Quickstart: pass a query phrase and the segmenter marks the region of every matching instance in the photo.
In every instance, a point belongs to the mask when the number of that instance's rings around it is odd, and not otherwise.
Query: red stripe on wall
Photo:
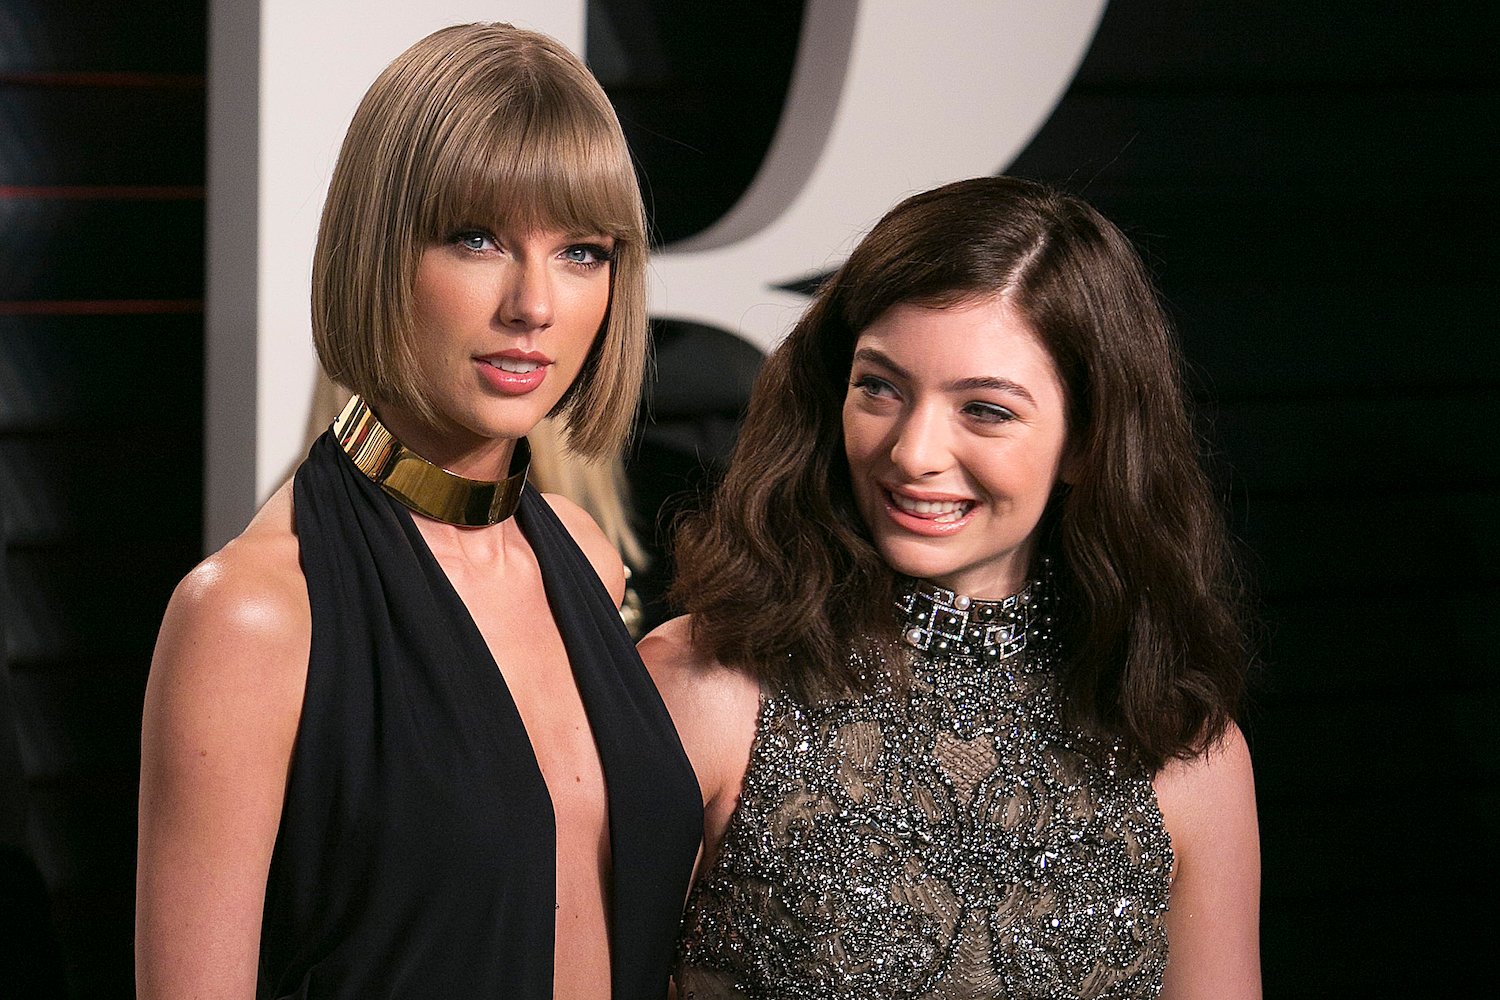
[[[70,186],[53,185],[49,186],[34,185],[28,186],[0,185],[0,198],[9,199],[111,200],[203,200],[205,187],[185,185],[170,186],[152,185]]]
[[[0,83],[29,86],[63,86],[86,87],[202,89],[205,84],[205,76],[196,74],[152,73],[138,72],[52,72],[2,71],[0,75]]]
[[[0,301],[0,316],[31,315],[109,315],[202,313],[204,302],[200,299],[181,300],[22,300]]]

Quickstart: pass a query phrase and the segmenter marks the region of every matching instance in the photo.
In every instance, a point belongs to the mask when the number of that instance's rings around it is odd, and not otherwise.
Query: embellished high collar
[[[1019,592],[999,600],[974,599],[924,580],[909,580],[900,588],[896,604],[899,616],[903,644],[936,659],[961,658],[994,661],[1005,660],[1020,654],[1031,643],[1045,643],[1051,639],[1052,623],[1050,594],[1045,577],[1030,582]]]

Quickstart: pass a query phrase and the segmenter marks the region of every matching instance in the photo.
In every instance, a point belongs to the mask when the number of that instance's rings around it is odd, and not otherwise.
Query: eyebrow
[[[1035,406],[1035,400],[1031,393],[1021,384],[1006,378],[991,376],[970,376],[946,384],[942,387],[949,392],[966,392],[980,390],[996,391],[1016,395]],[[879,350],[869,347],[861,347],[853,354],[853,361],[862,361],[880,366],[903,378],[910,379],[911,373]]]

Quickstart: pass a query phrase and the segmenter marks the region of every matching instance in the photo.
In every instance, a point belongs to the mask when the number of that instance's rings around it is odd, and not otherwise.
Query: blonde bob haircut
[[[402,406],[429,423],[438,418],[427,389],[416,378],[420,339],[414,323],[413,300],[417,263],[425,250],[465,227],[516,226],[614,238],[609,308],[587,360],[552,414],[560,418],[571,448],[588,457],[606,457],[618,451],[636,413],[648,345],[645,298],[646,232],[641,199],[629,152],[611,104],[592,75],[573,53],[548,36],[497,22],[443,28],[414,44],[385,69],[367,91],[352,119],[331,178],[312,266],[312,320],[315,348],[330,379],[374,402]]]

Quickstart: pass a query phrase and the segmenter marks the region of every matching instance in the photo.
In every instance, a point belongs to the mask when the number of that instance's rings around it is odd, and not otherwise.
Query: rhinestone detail
[[[904,663],[856,661],[873,687],[867,694],[806,704],[780,692],[765,697],[743,790],[718,857],[690,894],[680,948],[679,997],[691,998],[844,998],[1153,997],[1159,994],[1166,960],[1165,914],[1172,855],[1149,777],[1117,748],[1106,765],[1078,752],[1082,741],[1059,723],[1051,598],[1039,583],[1004,601],[978,601],[920,582],[900,594]],[[890,684],[894,669],[909,682]]]

